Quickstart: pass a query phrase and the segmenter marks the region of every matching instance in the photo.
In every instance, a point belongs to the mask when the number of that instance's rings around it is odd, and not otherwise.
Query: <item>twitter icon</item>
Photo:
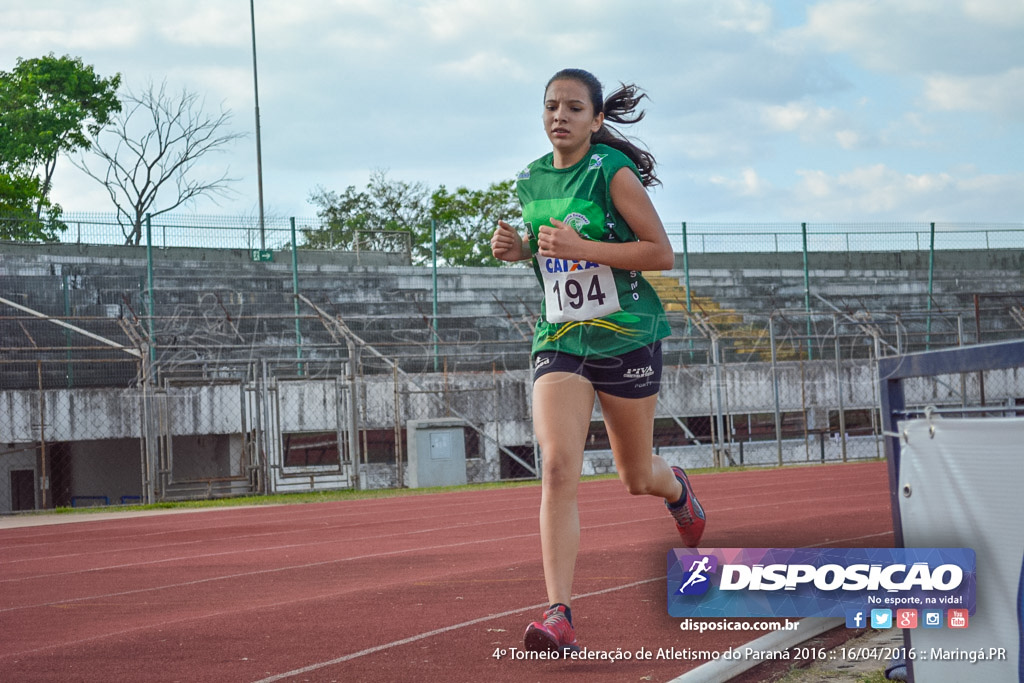
[[[871,612],[871,624],[872,628],[881,629],[885,629],[892,628],[892,611],[889,609],[873,609]]]

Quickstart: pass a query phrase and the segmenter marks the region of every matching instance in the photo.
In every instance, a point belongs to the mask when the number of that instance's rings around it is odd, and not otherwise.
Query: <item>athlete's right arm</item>
[[[511,225],[504,221],[498,221],[498,226],[492,235],[491,242],[492,255],[497,259],[509,262],[515,262],[530,259],[532,255],[529,246],[515,230]]]

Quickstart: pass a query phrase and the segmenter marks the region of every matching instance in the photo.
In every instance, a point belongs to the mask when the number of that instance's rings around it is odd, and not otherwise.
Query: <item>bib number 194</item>
[[[546,319],[551,323],[588,320],[605,316],[620,310],[619,302],[613,274],[608,266],[598,266],[570,272],[550,272],[541,264],[545,282]]]

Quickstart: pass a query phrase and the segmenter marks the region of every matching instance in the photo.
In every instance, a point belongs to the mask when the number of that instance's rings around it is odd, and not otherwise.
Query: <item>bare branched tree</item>
[[[75,165],[106,188],[117,210],[118,221],[128,245],[141,243],[145,215],[156,216],[173,210],[201,196],[227,196],[231,194],[230,184],[237,179],[229,178],[227,169],[214,179],[197,178],[197,164],[208,153],[222,150],[228,144],[245,135],[226,131],[233,115],[223,108],[217,116],[205,113],[203,100],[196,94],[183,89],[178,95],[168,95],[165,81],[158,88],[151,83],[140,95],[129,91],[122,97],[122,111],[94,137],[90,154],[99,157],[105,167],[97,171],[91,169],[85,156],[75,161]]]

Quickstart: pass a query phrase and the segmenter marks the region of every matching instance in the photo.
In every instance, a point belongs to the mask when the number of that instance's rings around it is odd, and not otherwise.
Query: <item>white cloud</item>
[[[772,10],[769,4],[754,0],[717,0],[713,3],[708,3],[712,19],[716,25],[729,31],[738,31],[753,34],[764,34],[772,25]]]
[[[793,132],[817,133],[823,130],[827,131],[833,128],[842,117],[835,108],[826,108],[814,105],[808,102],[791,102],[784,105],[767,105],[762,108],[762,117],[770,128],[778,131]]]
[[[99,6],[80,14],[43,6],[26,8],[0,10],[0,45],[4,46],[4,52],[14,52],[25,58],[37,57],[50,52],[60,55],[85,50],[126,48],[136,45],[143,33],[144,21],[141,16],[123,8]]]
[[[891,213],[897,207],[908,203],[913,204],[921,197],[949,190],[953,179],[947,174],[922,174],[918,175],[901,173],[882,164],[856,168],[834,176],[820,171],[797,171],[803,181],[794,188],[797,196],[805,193],[819,201],[846,207],[846,211],[859,215],[874,215]]]
[[[819,106],[807,101],[789,103],[782,105],[766,105],[761,108],[761,119],[770,132],[795,133],[804,143],[836,145],[845,150],[854,150],[867,144],[870,136],[858,130],[848,114],[836,108]]]
[[[994,197],[1002,196],[1012,187],[1024,182],[1024,173],[1006,174],[979,174],[970,168],[917,174],[901,172],[881,163],[832,174],[819,170],[797,170],[799,181],[790,190],[790,215],[806,219],[855,220],[914,220],[959,221],[994,220],[1008,221],[1017,220],[1024,211],[1024,198],[1013,200],[1009,206],[1000,207],[995,217],[989,205]]]
[[[993,27],[1018,26],[1024,26],[1024,4],[1015,0],[964,0],[963,5],[965,14],[972,19]]]
[[[759,176],[756,170],[752,168],[744,168],[738,178],[730,178],[718,175],[711,175],[710,182],[727,190],[732,194],[741,197],[759,197],[770,191],[771,186]]]
[[[168,43],[194,47],[215,47],[230,46],[241,48],[251,44],[251,25],[249,12],[242,12],[240,7],[230,7],[225,4],[204,3],[194,5],[186,12],[169,13],[157,22],[156,30]]]
[[[845,150],[853,150],[860,146],[862,138],[856,131],[845,129],[843,130],[835,131],[835,138],[840,147],[841,147]]]
[[[938,3],[933,0],[877,0],[873,2],[858,0],[823,0],[808,8],[808,23],[792,32],[794,38],[830,52],[847,54],[873,70],[890,73],[911,72],[922,74],[941,72],[960,74],[990,73],[1012,67],[1021,61],[1020,38],[1024,25],[1024,15],[1019,0],[954,0]]]
[[[478,52],[463,59],[439,65],[439,71],[449,76],[462,77],[480,81],[486,81],[493,78],[495,73],[500,73],[505,78],[523,82],[528,81],[526,70],[516,61],[499,53],[491,52]]]
[[[925,96],[930,105],[941,110],[994,112],[1006,117],[1024,120],[1024,67],[1018,67],[997,75],[970,77],[938,75],[927,78],[925,84]]]

